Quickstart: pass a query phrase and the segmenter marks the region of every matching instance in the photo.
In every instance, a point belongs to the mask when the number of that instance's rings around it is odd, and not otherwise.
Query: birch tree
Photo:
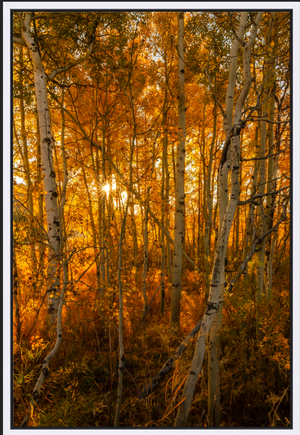
[[[220,331],[222,324],[222,315],[224,299],[225,269],[225,260],[224,258],[220,272],[220,281],[219,308],[212,322],[212,326],[210,334],[208,350],[208,360],[209,374],[208,387],[209,391],[208,396],[208,416],[210,424],[218,426],[220,421],[220,383],[219,360]],[[226,140],[224,145],[230,150],[230,138],[232,130],[233,111],[234,103],[234,93],[236,84],[238,53],[246,30],[248,13],[244,11],[241,15],[239,29],[230,51],[230,58],[229,77],[226,95],[226,105],[225,109],[223,127]],[[221,230],[228,205],[228,174],[233,162],[227,161],[227,155],[223,152],[219,168],[218,189],[219,219],[219,226]]]
[[[22,40],[15,38],[14,42],[26,46],[29,50],[34,69],[34,81],[37,109],[39,121],[39,130],[42,166],[43,180],[48,232],[49,246],[51,250],[48,268],[48,288],[47,293],[48,311],[52,319],[52,323],[56,319],[59,302],[59,291],[60,281],[59,277],[60,261],[60,245],[61,231],[59,213],[57,201],[58,196],[53,161],[53,138],[52,134],[50,113],[48,104],[47,85],[47,81],[52,80],[59,74],[68,70],[73,66],[82,62],[89,56],[93,49],[94,41],[91,42],[89,49],[86,55],[72,63],[60,68],[51,71],[50,75],[46,75],[39,48],[31,32],[31,24],[34,19],[34,14],[31,12],[26,12],[23,17],[20,13],[17,13],[21,23],[21,28]]]
[[[289,148],[289,14],[282,12],[274,13],[148,12],[96,13],[92,12],[32,13],[29,32],[35,42],[46,77],[46,95],[50,115],[52,165],[59,221],[59,255],[57,259],[57,293],[59,297],[56,331],[43,321],[42,314],[47,320],[47,268],[53,249],[48,240],[48,227],[43,210],[43,183],[40,124],[34,101],[34,68],[20,25],[26,15],[14,16],[14,37],[18,47],[14,49],[14,214],[14,423],[32,426],[133,426],[190,426],[245,425],[250,422],[265,425],[288,424],[289,387],[289,224],[288,220]],[[264,242],[266,246],[264,261],[264,287],[269,293],[260,306],[256,305],[257,251]],[[179,22],[185,20],[183,58],[179,54],[178,39]],[[38,288],[32,287],[31,250],[36,259]],[[182,286],[180,295],[173,284],[172,300],[164,286],[169,271],[169,280]],[[64,343],[59,358],[60,369],[51,373],[52,362],[58,351],[63,334]],[[171,244],[182,272],[171,274]],[[28,194],[32,193],[33,238],[30,238]],[[180,95],[184,97],[185,131],[180,129]],[[265,231],[258,232],[260,205],[265,217]],[[24,109],[22,114],[19,95],[21,78],[23,82]],[[263,159],[265,167],[265,186],[259,191]],[[265,340],[254,334],[257,317]],[[23,51],[23,74],[20,78],[20,45]],[[261,152],[263,124],[265,128],[265,152]],[[251,376],[264,380],[253,387]],[[93,42],[93,49],[88,57],[82,56]],[[171,323],[173,313],[178,314],[178,321]],[[49,79],[53,69],[62,71]],[[183,59],[183,73],[177,66]],[[187,348],[183,363],[178,362]],[[31,376],[38,369],[37,381]]]
[[[177,152],[176,175],[176,196],[175,215],[174,238],[173,264],[171,318],[171,326],[179,325],[180,315],[181,282],[182,268],[182,258],[184,223],[184,183],[185,161],[185,80],[184,42],[184,13],[179,11],[178,16],[178,133],[178,145]]]
[[[205,354],[207,341],[214,318],[220,307],[220,296],[221,274],[224,269],[228,240],[235,212],[238,205],[239,197],[239,172],[240,150],[240,132],[243,127],[242,114],[242,109],[252,81],[250,66],[251,54],[251,50],[256,38],[257,30],[264,13],[259,12],[252,26],[251,32],[248,40],[244,47],[243,56],[244,85],[241,91],[234,111],[233,126],[228,133],[221,160],[221,168],[226,161],[231,170],[231,186],[230,199],[222,220],[220,223],[220,231],[215,254],[209,297],[204,317],[197,338],[194,354],[189,373],[186,380],[182,395],[183,402],[179,407],[174,425],[176,427],[186,425],[190,407],[192,403],[195,388],[201,369]],[[245,26],[247,16],[244,12],[240,22]],[[229,86],[233,86],[234,89],[235,80],[229,80]],[[220,204],[220,215],[222,212],[222,207],[225,204]],[[226,127],[226,131],[228,127],[228,119],[226,119]],[[222,177],[219,173],[219,178],[221,181]]]

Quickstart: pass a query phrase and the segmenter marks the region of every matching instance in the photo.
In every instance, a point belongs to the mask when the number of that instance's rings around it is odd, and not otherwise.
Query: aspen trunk
[[[36,111],[36,127],[37,143],[36,147],[37,159],[37,185],[39,186],[38,203],[39,228],[38,232],[39,238],[39,270],[43,271],[44,265],[44,253],[45,249],[42,241],[45,237],[43,229],[44,229],[44,213],[43,209],[44,197],[43,191],[41,191],[42,176],[41,163],[41,151],[40,144],[39,125],[38,114]],[[43,276],[42,281],[43,283]]]
[[[123,298],[121,273],[122,269],[123,259],[123,241],[125,230],[126,220],[128,211],[129,203],[129,195],[128,193],[125,211],[122,221],[119,242],[119,254],[118,275],[119,297],[119,355],[118,378],[117,406],[115,414],[114,427],[118,427],[119,423],[120,409],[122,401],[123,386],[123,382],[124,360],[125,362],[124,353],[123,330]]]
[[[163,153],[164,157],[163,164],[164,162],[165,182],[164,207],[166,216],[165,229],[169,232],[170,224],[170,219],[169,214],[170,210],[169,203],[170,181],[169,179],[168,158],[168,138],[167,133],[163,140],[163,145],[164,151]],[[172,262],[171,253],[170,240],[166,236],[165,238],[166,248],[167,267],[168,275],[168,280],[171,284],[172,274]],[[165,232],[164,230],[163,232],[165,237]]]
[[[200,372],[204,358],[206,349],[206,345],[215,316],[223,303],[223,292],[221,287],[222,281],[222,271],[224,271],[225,260],[229,236],[239,199],[239,173],[240,151],[240,131],[243,126],[241,118],[242,109],[250,88],[252,80],[250,66],[250,59],[251,49],[255,40],[258,26],[264,13],[258,13],[255,22],[252,27],[249,39],[244,48],[244,78],[245,82],[236,104],[233,121],[233,125],[227,139],[231,141],[224,148],[220,164],[220,175],[221,169],[225,166],[229,166],[231,170],[231,185],[230,200],[224,213],[222,221],[220,219],[220,228],[213,268],[210,292],[206,310],[197,339],[194,355],[188,376],[182,394],[183,403],[179,407],[174,426],[176,427],[185,426],[187,422],[190,407],[192,403],[195,388]],[[247,13],[242,13],[241,25],[245,26],[247,21]],[[220,217],[222,207],[220,202]],[[219,174],[219,180],[222,180]]]
[[[15,249],[13,249],[13,299],[15,311],[16,325],[16,343],[19,344],[21,339],[21,327],[22,325],[20,313],[20,306],[19,302],[20,292],[20,288],[18,275],[17,264],[16,260]]]
[[[225,261],[224,257],[220,273],[219,308],[217,314],[213,317],[208,349],[208,372],[209,376],[208,385],[208,417],[210,426],[219,426],[220,422],[220,382],[217,381],[220,377],[219,368],[219,360],[220,332],[222,325],[222,314],[224,299],[224,293],[225,273],[224,269]],[[240,43],[245,33],[248,13],[242,12],[238,34],[238,38],[234,42],[230,52],[230,60],[229,81],[227,89],[224,122],[223,126],[226,140],[224,147],[228,147],[227,153],[231,151],[229,147],[233,145],[229,142],[232,126],[234,92],[236,81],[238,52],[241,44]],[[230,166],[227,162],[226,154],[222,157],[219,169],[218,192],[219,216],[219,235],[221,235],[221,230],[228,205],[228,175]]]
[[[259,304],[267,291],[264,278],[265,255],[266,240],[265,238],[259,248],[257,267],[257,303]],[[274,165],[273,157],[270,157],[268,163],[268,182],[266,187],[266,161],[264,158],[260,163],[260,177],[259,194],[265,193],[265,190],[272,189],[273,185],[272,181],[273,177]],[[275,60],[272,55],[276,54],[276,44],[274,44],[271,56],[268,56],[265,67],[267,71],[264,68],[264,77],[266,82],[265,86],[266,90],[263,94],[263,100],[265,100],[269,92],[269,88],[273,89],[275,84],[276,79],[275,70],[271,75],[270,72],[274,65]],[[270,207],[270,202],[273,197],[267,197],[266,202],[266,212],[265,209],[263,200],[261,200],[258,209],[258,234],[261,235],[266,231],[270,217],[271,212]],[[261,157],[265,157],[266,152],[267,132],[267,121],[261,121],[261,134],[260,149]],[[274,17],[274,13],[272,13],[270,18],[269,27],[269,36],[267,39],[267,51],[270,52],[271,39]],[[270,117],[274,121],[275,100],[273,95],[270,100]],[[268,115],[269,102],[267,100],[262,107],[261,117],[267,117]],[[272,125],[269,128],[269,142],[273,147],[273,130]],[[259,319],[258,321],[258,328],[259,326]]]
[[[37,46],[30,33],[30,24],[32,17],[32,13],[28,12],[25,16],[22,29],[22,36],[29,50],[34,69],[34,78],[35,92],[39,122],[39,129],[44,189],[49,245],[51,251],[49,255],[48,276],[48,290],[47,294],[48,310],[53,322],[57,317],[57,313],[59,302],[59,284],[60,238],[61,236],[59,214],[57,202],[57,189],[55,179],[55,174],[53,164],[53,138],[51,132],[51,122],[47,96],[46,75]]]
[[[63,89],[62,94],[61,115],[62,119],[61,120],[62,124],[61,131],[61,153],[63,165],[63,178],[61,191],[59,207],[60,225],[61,230],[60,245],[60,251],[63,252],[64,246],[66,242],[67,238],[65,230],[64,213],[64,208],[66,200],[66,194],[68,179],[67,164],[65,148],[65,116],[63,107],[64,105],[64,91]]]
[[[266,241],[266,253],[265,276],[265,289],[268,302],[271,298],[272,292],[272,265],[274,257],[276,239],[278,232],[273,233],[275,234],[269,236]],[[267,194],[273,190],[276,190],[276,181],[274,181],[277,176],[278,163],[279,155],[275,156],[269,157],[268,162],[268,173]],[[270,46],[273,46],[270,58],[269,56],[268,61],[270,68],[274,67],[275,61],[277,57],[278,31],[278,22],[275,21],[276,17],[276,13],[272,12],[271,15],[271,22],[274,23],[272,36]],[[266,212],[268,224],[268,229],[272,228],[274,214],[276,205],[275,204],[276,195],[268,195],[266,201]],[[274,126],[271,122],[268,127],[268,154],[274,154]],[[275,95],[272,95],[269,101],[269,117],[272,122],[275,118]],[[276,70],[270,77],[270,89],[273,94],[276,90]]]
[[[101,248],[100,262],[101,264],[101,276],[102,286],[105,282],[106,278],[105,273],[106,267],[106,242],[105,238],[106,228],[106,191],[103,189],[106,184],[106,179],[105,156],[105,152],[106,144],[105,137],[106,133],[105,132],[106,128],[104,127],[102,131],[102,153],[101,157],[102,163],[102,185],[103,187],[101,197],[101,222],[100,226]]]
[[[21,70],[19,75],[20,93],[20,107],[21,129],[21,138],[23,151],[23,155],[25,174],[27,190],[27,205],[29,213],[28,220],[29,226],[28,233],[29,249],[31,261],[32,275],[34,287],[35,289],[37,277],[37,263],[34,248],[34,229],[33,225],[34,219],[33,208],[32,187],[33,187],[31,179],[28,152],[27,139],[25,121],[24,95],[23,82],[23,48],[24,47],[20,46],[20,53],[19,57],[20,65]]]
[[[256,299],[258,305],[261,302],[264,294],[264,270],[265,250],[266,240],[264,239],[259,247],[259,251],[257,255],[257,292]],[[259,236],[265,232],[267,227],[267,223],[265,215],[264,208],[263,200],[261,200],[258,209],[258,234]],[[263,195],[265,191],[265,182],[266,162],[264,158],[260,160],[259,177],[259,194]],[[260,141],[260,157],[264,157],[266,149],[266,122],[261,120]],[[266,111],[265,104],[263,107],[262,116],[266,116]]]
[[[164,241],[165,237],[164,230],[165,222],[164,199],[164,186],[165,182],[164,165],[164,151],[163,149],[162,164],[162,174],[161,197],[161,203],[162,201],[161,210],[161,221],[162,225],[160,237],[161,255],[161,274],[160,305],[160,313],[164,315],[165,293],[165,278],[164,280],[165,272],[165,245]]]
[[[123,308],[122,285],[121,275],[123,254],[123,240],[125,231],[126,221],[129,206],[130,196],[130,188],[127,192],[127,199],[125,211],[124,216],[122,220],[122,225],[120,233],[119,244],[119,257],[118,274],[119,296],[119,358],[118,381],[118,391],[117,404],[115,416],[114,427],[119,427],[119,419],[120,409],[122,401],[123,382],[124,360],[125,362],[124,354],[123,331]],[[135,146],[136,136],[136,131],[135,114],[133,105],[132,101],[131,84],[129,84],[130,90],[130,95],[127,94],[131,104],[133,118],[134,124],[134,128],[133,137],[130,144],[130,180],[129,185],[131,189],[132,187],[133,158]]]
[[[210,146],[209,155],[209,161],[207,171],[207,177],[205,174],[205,164],[203,165],[204,183],[204,192],[206,207],[204,207],[205,211],[205,237],[204,235],[205,243],[205,294],[205,303],[207,303],[209,292],[209,272],[211,253],[211,239],[212,217],[212,193],[211,182],[212,166],[214,146],[215,145],[216,131],[217,119],[216,102],[214,108],[214,117],[213,134],[212,141]],[[203,157],[203,159],[205,155],[205,151]]]
[[[148,308],[147,289],[146,284],[146,280],[148,268],[148,255],[149,257],[148,248],[148,210],[147,206],[145,210],[144,231],[144,257],[143,278],[143,285],[142,289],[143,295],[143,308],[142,317],[144,321],[146,314]],[[150,188],[148,188],[148,195],[149,197]]]
[[[34,411],[37,405],[40,398],[41,392],[41,388],[43,383],[50,374],[49,365],[51,361],[58,351],[62,338],[62,310],[64,302],[64,296],[67,285],[68,280],[67,271],[67,266],[64,260],[63,262],[63,283],[62,290],[59,297],[59,303],[57,312],[56,341],[54,346],[50,352],[44,359],[42,362],[42,368],[38,379],[35,385],[30,403],[29,410],[28,414],[26,414],[22,422],[21,426],[27,426],[30,416]]]
[[[97,283],[98,297],[99,295],[100,288],[99,275],[99,270],[100,268],[98,256],[98,251],[97,234],[96,227],[93,214],[92,202],[90,192],[87,181],[85,171],[83,163],[81,166],[84,183],[86,189],[88,200],[88,209],[90,217],[91,227],[93,236],[94,254],[96,262],[96,275]]]
[[[102,283],[103,285],[103,273],[105,273],[104,267],[102,267],[104,252],[102,245],[103,241],[102,236],[102,226],[103,222],[102,217],[102,200],[101,196],[102,194],[100,177],[99,156],[98,149],[96,149],[96,162],[95,164],[93,150],[91,146],[91,154],[94,172],[97,189],[97,226],[98,230],[97,232],[98,238],[97,245],[100,252],[99,261],[97,265],[97,281],[98,299],[100,300],[103,290]]]
[[[199,264],[201,257],[201,201],[202,183],[202,179],[201,174],[199,169],[198,180],[198,189],[197,208],[198,212],[197,217],[197,246],[196,259],[196,263]]]
[[[178,103],[178,126],[179,132],[177,153],[176,174],[176,196],[175,215],[174,238],[173,265],[172,291],[171,312],[171,326],[179,326],[180,318],[181,281],[182,269],[182,258],[184,222],[184,205],[185,201],[184,194],[184,182],[185,160],[185,73],[184,50],[184,13],[179,11],[178,16],[178,94],[179,98]]]
[[[170,250],[170,244],[169,240],[165,238],[165,224],[169,228],[169,180],[167,154],[168,140],[166,120],[167,121],[167,85],[165,88],[165,96],[163,108],[163,113],[162,126],[164,130],[163,142],[162,159],[161,203],[161,238],[160,242],[161,248],[161,286],[160,313],[164,315],[165,293],[165,264],[167,259],[167,268],[169,277],[169,281],[171,279]],[[168,78],[167,73],[166,54],[164,59],[165,67],[165,76],[166,82]],[[166,215],[166,223],[165,220],[165,213]]]
[[[250,201],[249,208],[248,217],[246,225],[246,231],[244,247],[243,254],[244,259],[248,253],[253,241],[255,234],[255,222],[254,218],[255,210],[255,205]],[[253,196],[257,190],[258,176],[259,164],[259,160],[255,160],[254,166],[253,179],[251,188],[250,192],[250,196]],[[256,127],[255,134],[255,138],[253,146],[256,149],[258,149],[258,127]],[[246,264],[245,275],[245,282],[248,283],[248,268]],[[256,156],[259,157],[259,152],[257,152]]]
[[[205,305],[208,299],[209,293],[209,254],[210,250],[209,245],[209,231],[207,203],[208,199],[208,183],[206,171],[206,150],[205,131],[206,109],[206,105],[204,102],[203,113],[202,140],[202,152],[200,151],[202,155],[203,184],[203,205],[202,210],[203,208],[204,234],[204,271],[205,293]],[[201,144],[200,149],[201,151]]]

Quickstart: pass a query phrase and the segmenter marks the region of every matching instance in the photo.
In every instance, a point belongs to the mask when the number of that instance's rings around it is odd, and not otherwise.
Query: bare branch
[[[267,119],[263,118],[265,117],[257,118],[259,117],[253,117],[253,116],[249,119],[248,120],[253,122],[254,121],[263,121],[273,124],[283,124],[290,123],[290,120],[284,121],[274,121]]]
[[[264,197],[270,195],[274,195],[286,189],[289,189],[290,187],[291,186],[287,186],[275,191],[271,191],[267,193],[261,194],[259,194],[255,195],[247,200],[243,201],[239,201],[238,205],[245,205],[249,203],[254,201],[256,199]]]
[[[244,161],[250,161],[263,160],[267,159],[271,157],[274,157],[280,154],[285,152],[288,147],[289,149],[289,145],[287,145],[284,149],[276,153],[268,155],[264,157],[253,158],[249,159],[244,159],[242,158],[239,160]]]
[[[121,183],[128,188],[131,193],[135,196],[141,205],[145,208],[146,204],[139,193],[132,187],[130,187],[129,183],[125,180],[123,176],[120,172],[117,166],[113,161],[109,154],[105,153],[107,160],[111,166]],[[79,128],[84,138],[94,147],[102,150],[101,145],[95,143],[87,134],[83,128],[79,120],[76,120],[72,114],[64,106],[64,110],[73,121]],[[186,259],[196,270],[200,271],[200,270],[193,260],[192,260],[184,250],[182,250],[182,254]],[[157,225],[162,229],[162,224],[153,211],[149,208],[149,213],[152,218]],[[173,245],[174,241],[171,236],[168,230],[164,228],[163,230],[166,236]],[[58,98],[54,96],[57,102],[61,104],[58,99]]]
[[[145,399],[153,391],[159,386],[159,384],[172,369],[174,366],[174,364],[185,351],[186,349],[200,329],[202,322],[203,318],[202,318],[191,331],[169,359],[167,361],[162,368],[158,373],[146,386],[139,394],[138,397],[140,399]]]
[[[245,46],[246,43],[240,38],[239,37],[236,32],[233,25],[232,19],[231,12],[228,12],[228,14],[230,22],[231,28],[235,37],[242,46]]]
[[[52,71],[48,76],[46,80],[51,81],[55,78],[56,75],[67,71],[71,68],[85,61],[91,54],[94,48],[95,34],[97,28],[98,22],[96,21],[91,38],[91,42],[87,53],[74,62],[72,62],[65,66]]]
[[[244,271],[245,268],[248,262],[249,262],[256,251],[256,246],[263,241],[263,239],[276,230],[281,223],[286,219],[286,208],[287,204],[286,201],[283,205],[283,209],[281,217],[277,223],[260,237],[255,239],[252,244],[250,251],[248,255],[244,260],[239,269],[239,270],[235,276],[226,287],[225,291],[230,293],[232,289]]]
[[[92,42],[86,55],[85,55],[81,57],[75,62],[70,63],[64,67],[62,67],[52,71],[48,76],[47,79],[48,81],[52,81],[55,77],[56,75],[67,71],[73,67],[83,62],[89,57],[93,50],[94,44],[94,42]]]
[[[208,59],[206,71],[206,74],[208,78],[209,82],[209,86],[212,94],[212,96],[220,108],[223,116],[224,118],[225,114],[225,113],[221,104],[217,98],[212,86],[210,77],[208,69],[209,65],[209,57]]]
[[[27,47],[26,43],[25,42],[23,39],[24,38],[21,38],[13,37],[13,43]]]
[[[20,13],[19,12],[15,12],[16,15],[19,19],[23,27],[23,19]]]

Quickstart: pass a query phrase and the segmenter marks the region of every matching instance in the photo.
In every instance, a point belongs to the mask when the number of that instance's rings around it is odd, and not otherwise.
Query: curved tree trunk
[[[220,387],[219,358],[220,332],[222,324],[222,314],[224,299],[224,293],[225,273],[224,269],[225,259],[220,272],[220,288],[219,301],[220,305],[217,313],[214,317],[210,334],[208,350],[208,417],[210,426],[219,426],[220,420]],[[240,27],[238,33],[238,37],[234,42],[230,52],[230,60],[229,81],[226,96],[226,103],[223,128],[226,140],[225,145],[228,147],[227,156],[230,148],[230,137],[232,126],[233,109],[234,93],[236,81],[238,52],[246,30],[247,18],[247,12],[243,12],[241,15]],[[218,191],[219,217],[219,225],[220,231],[228,205],[228,175],[230,165],[224,153],[219,168]]]
[[[250,66],[250,59],[251,49],[255,40],[258,26],[264,13],[259,12],[252,27],[249,39],[244,48],[244,78],[245,82],[237,102],[234,114],[233,125],[225,144],[221,161],[221,165],[230,166],[231,172],[231,185],[230,200],[222,221],[220,221],[220,227],[212,274],[209,299],[206,310],[197,339],[194,355],[188,376],[183,390],[182,397],[183,402],[179,407],[174,426],[178,427],[186,425],[190,408],[192,403],[195,388],[202,366],[205,354],[207,342],[214,318],[223,302],[223,298],[221,286],[222,280],[222,271],[224,271],[225,260],[229,236],[239,199],[239,173],[240,151],[240,133],[243,126],[241,118],[242,109],[252,81]],[[247,16],[242,16],[245,23]]]

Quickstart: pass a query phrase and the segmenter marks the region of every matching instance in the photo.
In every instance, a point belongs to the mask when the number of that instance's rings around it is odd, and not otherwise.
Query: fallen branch
[[[138,397],[140,399],[144,399],[156,389],[159,385],[159,384],[164,378],[171,370],[174,366],[174,364],[184,352],[191,341],[199,331],[202,323],[202,318],[191,331],[188,335],[176,350],[173,355],[173,356],[169,358],[165,364],[159,372],[146,386],[139,394]]]

